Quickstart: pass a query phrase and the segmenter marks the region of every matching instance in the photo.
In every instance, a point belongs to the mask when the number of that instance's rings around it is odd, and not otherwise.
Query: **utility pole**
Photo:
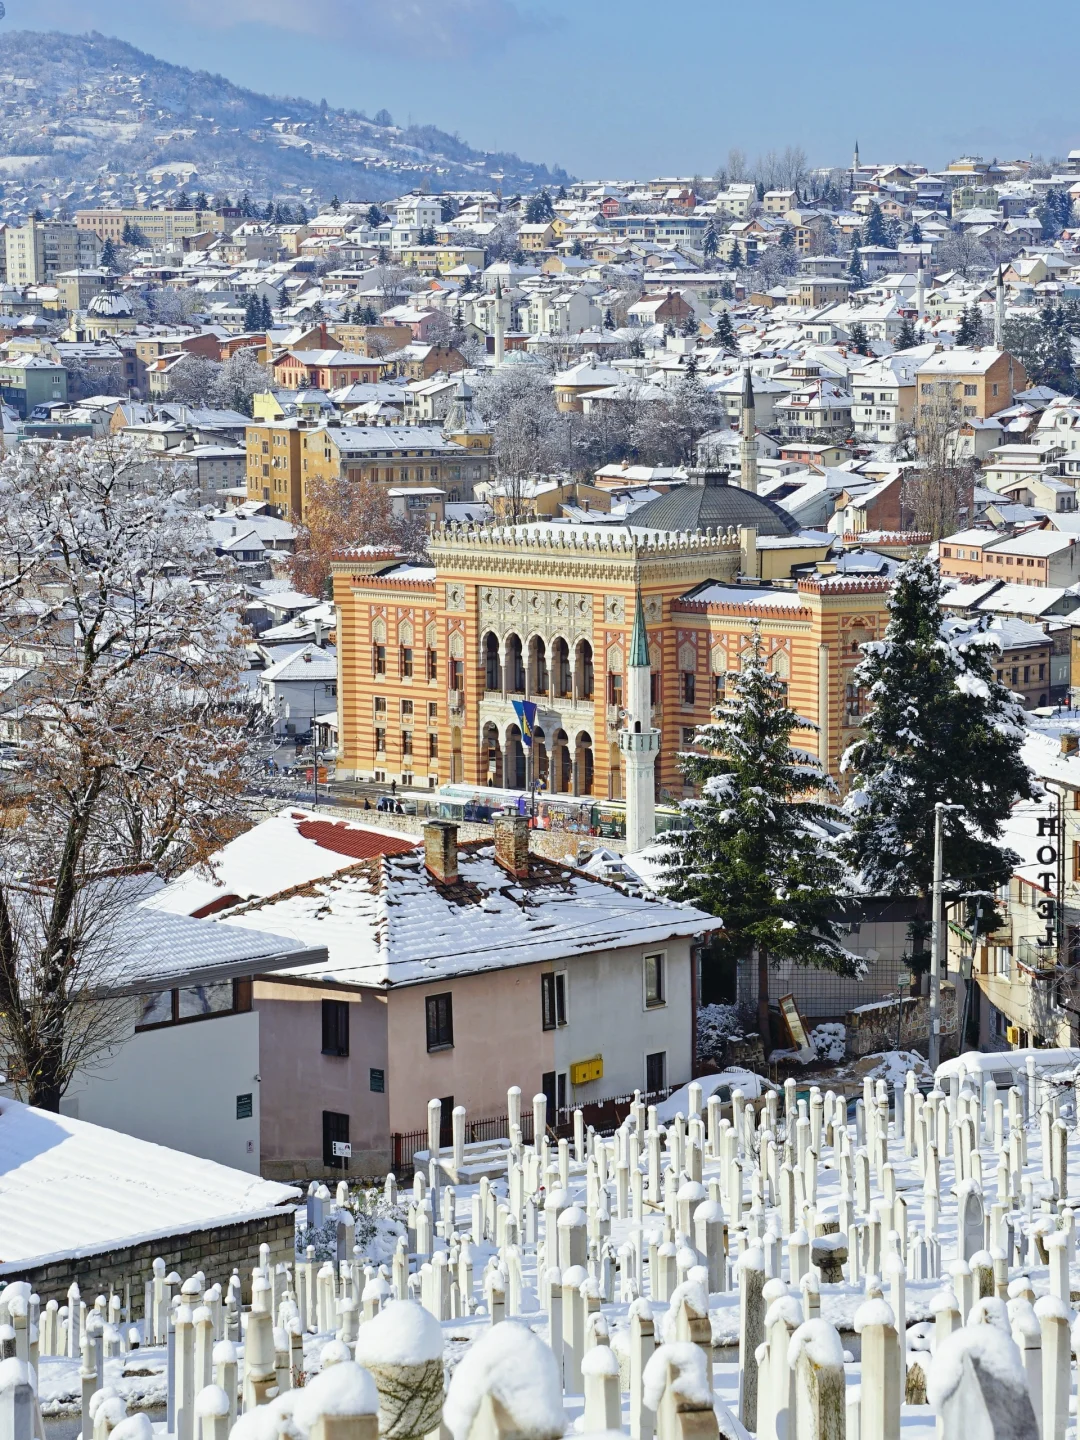
[[[935,807],[934,830],[934,860],[932,902],[932,920],[929,999],[929,1011],[930,1029],[928,1054],[931,1073],[935,1072],[940,1062],[940,1019],[939,1012],[941,969],[942,901],[942,873],[943,869],[942,840],[942,822],[945,811],[963,809],[961,805],[936,802]]]

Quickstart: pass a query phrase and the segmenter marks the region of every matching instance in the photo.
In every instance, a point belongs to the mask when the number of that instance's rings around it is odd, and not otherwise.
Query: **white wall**
[[[556,1071],[569,1071],[571,1064],[602,1054],[605,1072],[600,1080],[577,1089],[567,1086],[570,1104],[630,1093],[645,1086],[645,1055],[665,1050],[668,1085],[686,1082],[691,1075],[691,978],[689,941],[678,938],[659,945],[607,951],[590,957],[571,957],[567,963],[567,1024],[554,1032]],[[666,957],[666,1004],[652,1009],[645,1008],[642,956],[662,951]]]
[[[255,1011],[169,1026],[134,1034],[104,1064],[89,1073],[77,1073],[61,1103],[62,1113],[257,1174],[260,1161],[259,1047],[259,1014]],[[236,1120],[237,1095],[252,1094],[252,1118]]]

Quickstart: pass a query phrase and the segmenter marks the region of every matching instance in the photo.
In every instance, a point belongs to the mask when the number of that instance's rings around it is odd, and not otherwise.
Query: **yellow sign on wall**
[[[580,1086],[602,1078],[603,1074],[603,1060],[601,1055],[572,1064],[570,1068],[570,1078],[573,1086]]]

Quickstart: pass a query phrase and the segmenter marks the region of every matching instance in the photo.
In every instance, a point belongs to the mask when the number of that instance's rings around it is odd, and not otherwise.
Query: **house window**
[[[664,968],[664,958],[662,954],[645,955],[643,962],[645,1004],[648,1009],[665,1005]]]
[[[384,645],[376,645],[374,648],[374,673],[377,675],[386,675],[386,649]]]
[[[401,733],[401,753],[403,757],[411,757],[413,752],[412,739],[412,731],[403,730]]]
[[[433,649],[427,649],[427,680],[437,680],[437,652]]]
[[[450,689],[456,691],[463,691],[463,668],[464,662],[459,659],[451,659],[450,664]]]
[[[413,649],[409,647],[402,647],[401,652],[401,673],[403,678],[412,678],[413,674]]]
[[[691,706],[695,703],[696,683],[696,677],[694,672],[682,672],[682,704]]]
[[[975,397],[977,394],[977,388],[975,384],[964,384],[964,397]]]
[[[384,754],[386,750],[386,732],[385,728],[375,727],[375,748],[377,754]]]
[[[646,1074],[645,1078],[646,1090],[649,1095],[654,1095],[664,1090],[666,1086],[666,1052],[656,1052],[646,1055]]]
[[[426,1014],[427,1048],[428,1052],[453,1047],[452,992],[448,992],[426,997]]]
[[[349,1145],[349,1115],[324,1110],[322,1114],[323,1128],[323,1163],[326,1168],[338,1170],[349,1170],[349,1155],[343,1155],[338,1147]]]
[[[558,972],[541,975],[542,1001],[542,1022],[544,1030],[550,1030],[567,1025],[566,1000],[566,972]]]
[[[181,988],[152,993],[141,997],[141,1013],[136,1029],[200,1021],[223,1015],[250,1011],[252,1007],[252,983],[249,977],[234,980]]]
[[[414,714],[413,705],[412,699],[405,699],[400,702],[402,717],[410,717]]]
[[[322,1054],[346,1058],[349,1054],[349,1005],[347,1001],[324,999],[322,1003]]]
[[[428,759],[438,759],[438,742],[439,736],[435,733],[429,733],[428,738]]]
[[[623,702],[623,678],[621,674],[609,673],[608,678],[608,704],[614,706],[621,707]]]
[[[376,715],[385,714],[387,706],[385,696],[376,696],[374,700],[374,711]]]
[[[427,713],[429,723],[435,723],[438,719],[438,706],[437,702],[428,702]]]

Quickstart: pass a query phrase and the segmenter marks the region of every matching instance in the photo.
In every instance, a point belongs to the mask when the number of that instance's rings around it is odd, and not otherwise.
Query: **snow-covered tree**
[[[661,838],[666,896],[689,901],[723,920],[723,928],[714,939],[712,953],[720,960],[737,961],[753,955],[757,964],[759,1032],[769,1049],[769,966],[784,960],[848,974],[857,972],[858,960],[843,948],[832,915],[844,873],[820,825],[834,810],[815,797],[831,784],[815,755],[792,746],[795,732],[812,728],[786,705],[786,685],[766,664],[760,632],[755,630],[732,689],[713,722],[698,729],[694,742],[708,753],[682,755],[682,770],[700,793],[681,804],[690,828],[669,831]]]
[[[243,826],[239,805],[246,745],[239,677],[245,663],[235,603],[193,578],[196,568],[214,559],[209,533],[168,469],[116,439],[21,448],[0,460],[0,638],[8,649],[32,643],[46,658],[23,682],[19,710],[20,756],[33,783],[19,789],[17,808],[6,805],[0,833],[0,1066],[29,1102],[54,1110],[75,1070],[89,1064],[117,1037],[118,1003],[108,997],[123,980],[123,953],[114,946],[117,924],[132,902],[131,887],[151,873],[168,876],[208,856]]]
[[[994,661],[1000,644],[983,619],[972,621],[941,616],[942,585],[935,564],[924,557],[911,560],[899,570],[888,601],[889,621],[884,637],[863,647],[863,658],[853,677],[869,711],[860,736],[843,757],[843,768],[853,779],[846,805],[854,827],[846,847],[851,862],[875,893],[921,897],[927,914],[933,874],[934,808],[937,801],[964,807],[944,814],[943,871],[950,891],[991,890],[1009,880],[1015,858],[1000,842],[1003,824],[1017,800],[1032,796],[1031,780],[1020,753],[1025,727],[1021,703],[994,678]]]
[[[245,415],[251,415],[253,395],[268,391],[272,384],[270,372],[260,361],[255,347],[247,346],[238,350],[220,366],[212,393],[215,403],[222,408],[231,409]]]
[[[169,374],[168,392],[170,400],[202,407],[212,407],[216,402],[216,395],[223,366],[208,357],[189,353],[173,367]]]

